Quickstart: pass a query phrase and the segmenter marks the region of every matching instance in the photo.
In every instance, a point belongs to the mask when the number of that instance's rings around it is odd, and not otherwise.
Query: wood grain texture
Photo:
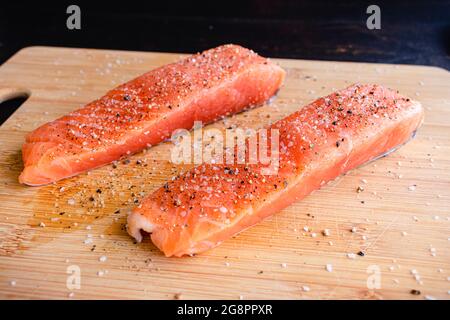
[[[318,97],[357,82],[383,84],[422,102],[425,108],[425,121],[416,138],[393,154],[352,171],[301,201],[208,252],[194,257],[166,258],[147,240],[135,245],[124,229],[126,213],[143,196],[186,167],[171,165],[170,158],[171,143],[163,143],[131,157],[130,163],[118,163],[116,169],[109,165],[50,186],[35,188],[18,185],[17,178],[22,168],[20,148],[27,132],[104,94],[107,90],[144,72],[179,58],[176,54],[109,51],[39,47],[31,47],[22,50],[0,68],[0,100],[21,92],[30,92],[31,96],[0,128],[0,297],[8,299],[27,298],[83,298],[87,299],[104,298],[170,299],[179,294],[181,299],[240,299],[283,299],[400,299],[449,298],[450,275],[450,74],[445,70],[431,67],[296,60],[277,60],[288,72],[287,79],[276,100],[270,104],[223,120],[206,127],[222,129],[234,125],[245,128],[259,128],[285,116]],[[81,269],[81,289],[67,289],[67,268],[74,265]],[[370,288],[367,284],[376,272],[380,278],[380,288]],[[347,257],[362,250],[366,256]],[[411,295],[411,289],[421,290],[421,295]],[[321,235],[324,229],[330,229],[330,236]],[[364,192],[356,193],[357,186],[364,186]],[[326,264],[332,265],[332,273],[326,270]]]

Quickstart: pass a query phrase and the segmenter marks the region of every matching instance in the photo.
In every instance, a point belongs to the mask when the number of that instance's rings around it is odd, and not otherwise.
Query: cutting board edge
[[[28,46],[21,49],[15,53],[7,60],[0,66],[0,70],[3,65],[7,63],[16,58],[16,56],[20,55],[28,51],[37,49],[40,50],[44,49],[57,50],[81,50],[104,51],[121,54],[161,54],[177,56],[184,56],[196,53],[194,52],[177,52],[155,51],[146,51],[126,50],[112,49],[92,48],[48,46],[35,45],[33,46]],[[444,68],[436,66],[426,65],[403,64],[372,62],[350,61],[324,60],[305,59],[287,58],[282,58],[268,57],[271,59],[277,61],[303,61],[309,63],[309,62],[350,64],[360,64],[364,65],[371,64],[379,66],[391,66],[396,65],[400,67],[410,67],[423,68],[440,72],[450,76],[450,72]]]

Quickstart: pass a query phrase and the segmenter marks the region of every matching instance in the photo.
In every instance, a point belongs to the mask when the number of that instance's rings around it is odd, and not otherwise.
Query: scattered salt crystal
[[[15,280],[11,280],[10,282],[10,286],[16,286],[16,281]]]
[[[90,238],[84,240],[84,244],[91,244],[92,243],[92,239]]]
[[[432,296],[428,295],[427,294],[424,298],[427,300],[436,300],[436,298]]]
[[[416,185],[411,185],[408,187],[409,191],[415,191],[416,189]]]
[[[330,230],[328,229],[324,229],[322,233],[323,233],[324,236],[329,236],[330,234]]]
[[[304,226],[303,229],[305,232],[308,232],[309,230],[308,226]]]
[[[350,259],[355,259],[356,258],[356,254],[352,253],[347,253],[347,257]]]
[[[69,198],[71,199],[68,199],[67,203],[70,205],[75,205],[75,200],[73,198]]]
[[[333,270],[333,266],[330,264],[326,264],[326,269],[328,272],[332,272]]]
[[[70,298],[74,297],[74,292],[70,292],[68,295],[69,299]]]
[[[357,232],[357,228],[356,227],[352,227],[351,231],[352,233],[356,233]]]
[[[400,234],[402,234],[402,236],[406,236],[407,234],[408,233],[404,231]]]
[[[317,235],[316,233],[311,233],[311,237],[315,238]]]
[[[105,256],[100,256],[99,259],[100,262],[104,262],[107,261],[107,257]]]
[[[229,210],[227,208],[222,206],[222,208],[221,206],[219,210],[221,211],[219,212],[225,213]]]
[[[97,272],[97,275],[101,277],[104,275],[104,272],[100,270],[100,271]]]
[[[45,227],[46,226],[44,222],[40,222],[39,226],[41,227]]]
[[[439,220],[439,216],[434,216],[433,219],[435,220]]]
[[[281,267],[284,268],[288,267],[287,266],[287,264],[285,263],[281,263]]]
[[[309,292],[310,291],[310,287],[306,286],[302,286],[302,290],[305,292]]]
[[[244,300],[244,296],[243,295],[239,295],[239,299],[242,300]]]
[[[230,263],[229,262],[225,262],[225,266],[229,267],[230,265]]]
[[[86,225],[86,230],[91,230],[92,228],[89,224],[87,227]]]

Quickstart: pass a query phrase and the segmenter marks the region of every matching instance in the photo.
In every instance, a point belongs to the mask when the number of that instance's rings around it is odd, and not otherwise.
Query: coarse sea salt
[[[350,259],[355,259],[356,258],[356,254],[352,253],[347,253],[347,257]]]

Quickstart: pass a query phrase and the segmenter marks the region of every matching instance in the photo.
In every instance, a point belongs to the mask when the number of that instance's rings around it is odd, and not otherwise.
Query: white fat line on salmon
[[[177,312],[178,315],[203,315],[206,319],[209,316],[211,311],[212,307],[201,306],[197,306],[193,307],[186,304],[183,305],[185,306],[179,306]]]
[[[280,150],[279,133],[279,129],[269,129],[264,128],[257,130],[249,128],[244,130],[243,128],[227,128],[224,134],[221,130],[214,128],[203,130],[202,122],[195,121],[193,133],[185,129],[178,129],[173,132],[171,139],[174,146],[171,150],[171,162],[175,164],[193,164],[197,165],[205,163],[210,164],[261,164],[265,166],[261,170],[261,174],[266,175],[274,175],[278,173],[280,152],[290,147],[282,145]]]

